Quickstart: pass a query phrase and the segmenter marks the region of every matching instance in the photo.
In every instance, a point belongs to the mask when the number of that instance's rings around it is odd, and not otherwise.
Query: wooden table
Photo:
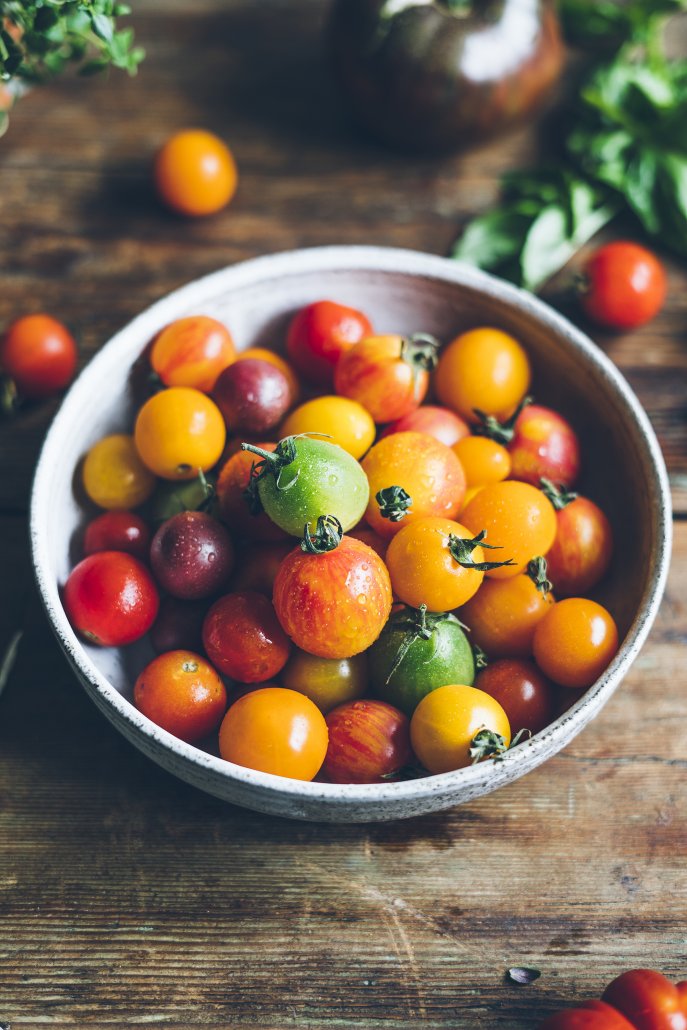
[[[1,642],[21,623],[25,634],[0,708],[0,1023],[18,1027],[328,1027],[527,1028],[558,1006],[600,991],[622,969],[649,965],[677,978],[687,975],[686,787],[687,493],[687,273],[670,263],[670,300],[662,316],[641,332],[597,340],[627,375],[646,406],[664,447],[674,486],[677,542],[667,596],[650,640],[624,684],[594,723],[563,753],[508,789],[444,814],[402,823],[364,827],[297,824],[238,810],[198,793],[159,770],[116,735],[79,688],[50,634],[31,581],[26,539],[26,512],[33,465],[55,405],[39,405],[0,430]],[[242,258],[291,247],[344,242],[401,245],[443,255],[467,215],[493,200],[500,171],[531,160],[535,136],[527,130],[469,156],[433,161],[390,154],[354,134],[329,84],[320,36],[325,0],[196,0],[192,3],[136,1],[136,28],[149,56],[137,79],[71,80],[32,94],[17,108],[0,152],[0,326],[27,310],[46,309],[73,326],[83,345],[83,362],[138,310],[185,281]],[[148,159],[167,134],[183,125],[205,125],[229,140],[240,164],[241,186],[232,207],[214,219],[186,223],[162,211],[150,197]],[[526,988],[506,982],[505,969],[517,963],[541,968],[541,980]]]

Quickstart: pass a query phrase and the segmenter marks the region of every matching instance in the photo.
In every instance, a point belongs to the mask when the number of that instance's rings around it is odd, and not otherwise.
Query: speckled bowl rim
[[[93,701],[128,738],[166,768],[165,753],[171,752],[185,767],[179,774],[207,790],[222,796],[221,779],[286,800],[316,803],[320,809],[384,807],[392,819],[413,801],[413,814],[422,810],[422,801],[428,802],[427,810],[453,805],[488,792],[525,774],[567,745],[599,711],[622,680],[640,650],[655,619],[667,579],[672,541],[671,498],[665,463],[650,421],[633,391],[611,360],[580,330],[538,298],[495,277],[458,262],[406,249],[364,246],[333,246],[294,250],[251,259],[213,273],[175,290],[135,317],[95,355],[70,388],[46,436],[35,472],[30,509],[30,534],[34,571],[39,592],[57,639]],[[197,308],[224,288],[248,287],[276,276],[358,271],[407,274],[466,287],[526,312],[556,334],[564,348],[577,354],[615,392],[619,406],[644,448],[650,474],[646,486],[656,518],[646,585],[637,613],[615,659],[595,684],[568,710],[543,731],[499,760],[438,775],[384,784],[346,785],[298,781],[252,770],[226,762],[178,739],[151,722],[115,689],[91,661],[68,622],[50,568],[47,527],[50,509],[50,468],[60,461],[59,441],[80,402],[99,382],[121,337],[139,333],[142,347],[160,325],[172,320],[192,300]],[[191,768],[210,776],[203,784]]]

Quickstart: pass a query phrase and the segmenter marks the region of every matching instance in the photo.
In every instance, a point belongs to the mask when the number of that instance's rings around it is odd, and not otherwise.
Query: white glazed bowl
[[[485,794],[521,776],[563,748],[596,715],[620,683],[647,636],[661,598],[669,564],[671,529],[670,497],[663,457],[644,411],[620,372],[584,334],[538,299],[499,280],[449,260],[405,250],[345,246],[303,250],[255,259],[223,270],[181,288],[143,312],[105,345],[71,387],[48,433],[35,475],[30,522],[34,566],[39,590],[57,638],[90,697],[124,736],[165,769],[211,794],[252,809],[293,818],[349,822],[404,818],[450,807]],[[546,729],[504,756],[503,760],[409,781],[368,785],[336,785],[295,781],[238,767],[173,737],[138,712],[130,700],[133,681],[148,654],[145,643],[123,651],[91,647],[76,636],[66,617],[58,592],[78,557],[73,543],[85,518],[72,489],[75,469],[90,445],[109,432],[131,431],[134,409],[129,377],[132,365],[159,328],[180,317],[203,312],[226,322],[240,347],[281,344],[289,318],[304,304],[329,297],[366,311],[378,332],[427,331],[446,341],[464,329],[481,324],[496,325],[514,334],[529,350],[535,371],[534,394],[572,419],[581,436],[586,465],[581,488],[607,510],[615,527],[617,560],[598,599],[610,605],[619,625],[623,646],[605,673],[575,704]]]

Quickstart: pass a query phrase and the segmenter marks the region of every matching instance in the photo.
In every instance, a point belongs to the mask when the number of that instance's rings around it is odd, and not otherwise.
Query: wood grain
[[[16,1027],[189,1027],[504,1028],[524,1030],[555,1008],[599,991],[625,967],[653,966],[678,979],[687,976],[687,772],[684,658],[687,639],[687,523],[679,520],[670,586],[655,629],[629,677],[599,717],[565,752],[505,790],[450,812],[405,823],[367,827],[295,824],[232,808],[191,789],[150,764],[112,730],[81,692],[52,638],[31,583],[25,515],[33,466],[55,404],[32,407],[0,430],[0,517],[3,565],[0,580],[0,646],[21,625],[25,634],[0,707],[0,1022]],[[387,152],[356,134],[330,84],[321,40],[325,0],[138,1],[135,23],[149,56],[137,79],[69,80],[25,98],[0,149],[0,326],[22,312],[46,308],[75,328],[82,345],[82,363],[141,308],[191,278],[245,257],[298,246],[346,242],[400,245],[444,255],[465,218],[494,201],[501,171],[536,159],[537,132],[530,128],[472,154],[432,162]],[[687,514],[687,295],[685,270],[670,262],[670,297],[657,321],[632,335],[595,337],[633,384],[658,430],[673,480],[676,513]],[[174,128],[203,124],[229,139],[242,171],[239,192],[229,210],[210,220],[188,223],[161,210],[150,195],[149,162],[156,147]],[[516,963],[539,967],[543,977],[528,988],[506,983],[505,970]],[[548,296],[578,318],[558,280]]]

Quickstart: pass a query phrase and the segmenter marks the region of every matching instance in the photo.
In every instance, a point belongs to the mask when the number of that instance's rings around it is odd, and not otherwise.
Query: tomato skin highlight
[[[356,344],[342,356],[336,368],[334,381],[336,393],[357,401],[368,411],[377,424],[398,420],[418,408],[426,395],[429,385],[429,373],[418,366],[414,366],[403,358],[404,338],[397,335],[369,336]]]
[[[605,514],[594,502],[583,496],[579,496],[556,513],[557,527],[556,539],[547,555],[548,574],[553,583],[558,596],[563,597],[586,595],[605,575],[610,565],[613,551],[613,530]]]
[[[71,380],[75,373],[78,356],[76,344],[69,330],[57,320],[46,314],[32,314],[20,318],[11,323],[0,338],[0,365],[5,373],[13,380],[19,394],[29,399],[36,399],[49,396],[62,390]]]
[[[177,319],[160,331],[154,341],[150,355],[151,366],[166,386],[192,387],[206,393],[211,391],[220,373],[235,360],[236,350],[231,334],[221,322],[208,316],[198,315]]]
[[[159,599],[157,588],[148,569],[131,555],[117,551],[100,551],[82,560],[70,573],[63,590],[63,602],[68,619],[75,630],[90,642],[103,646],[123,646],[140,638],[150,629],[158,613]]]
[[[586,1002],[575,1008],[565,1010],[555,1013],[538,1025],[537,1030],[637,1030],[629,1021],[620,1013],[616,1009],[602,1001],[594,999]]]
[[[219,746],[222,759],[245,767],[272,774],[307,781],[312,780],[319,771],[327,751],[328,731],[324,716],[310,699],[299,693],[279,687],[264,687],[249,692],[232,704],[225,716],[219,731]]]
[[[375,551],[359,540],[344,536],[337,549],[321,554],[305,554],[298,546],[285,558],[276,576],[273,597],[276,613],[283,628],[299,648],[317,656],[327,658],[347,658],[366,650],[378,637],[390,614],[392,603],[391,583],[386,567]]]
[[[667,280],[664,268],[652,252],[634,243],[625,241],[615,241],[597,249],[583,270],[588,284],[581,298],[583,308],[588,317],[601,326],[618,330],[631,329],[647,323],[659,312],[664,303],[667,291]]]
[[[229,593],[215,602],[206,615],[202,630],[204,648],[212,664],[223,674],[242,683],[258,683],[271,679],[279,673],[286,663],[291,649],[291,644],[279,623],[271,603],[265,596],[256,592],[246,591],[241,593]]]
[[[208,662],[196,653],[186,650],[176,650],[161,654],[146,666],[137,678],[134,689],[134,701],[137,708],[153,722],[182,740],[191,743],[201,740],[218,727],[227,707],[226,689],[217,673]]]
[[[83,552],[85,557],[103,550],[123,551],[132,555],[140,561],[144,562],[148,561],[151,536],[150,530],[142,518],[134,513],[120,510],[105,511],[87,525],[84,535]]]
[[[373,334],[372,325],[363,313],[347,306],[328,300],[323,300],[308,305],[295,315],[288,328],[286,346],[288,357],[293,366],[306,381],[326,387],[334,383],[334,371],[342,355],[361,340]]]
[[[607,986],[602,996],[603,1000],[617,1009],[628,1019],[637,1030],[687,1030],[687,993],[683,993],[679,988],[659,972],[647,969],[637,969],[624,972]]]
[[[393,706],[381,701],[362,699],[341,705],[329,712],[326,718],[329,736],[329,742],[322,770],[325,778],[334,783],[377,783],[397,772],[411,760],[411,752],[408,717]]]
[[[236,164],[229,148],[214,134],[200,129],[187,129],[176,133],[167,139],[155,157],[153,172],[155,187],[160,198],[170,209],[187,216],[203,216],[216,213],[228,204],[236,190],[238,179]]]
[[[529,483],[538,488],[541,479],[545,478],[567,487],[573,486],[579,476],[581,459],[579,441],[571,425],[557,412],[536,404],[528,404],[515,421],[513,440],[507,445],[512,464],[511,478]]]

